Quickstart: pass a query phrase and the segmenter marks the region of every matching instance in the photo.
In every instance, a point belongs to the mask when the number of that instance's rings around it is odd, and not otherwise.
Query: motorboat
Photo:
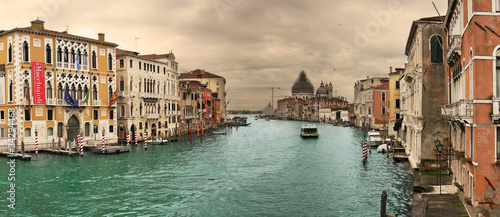
[[[373,130],[368,132],[368,138],[369,138],[371,142],[371,146],[378,146],[384,143],[384,142],[381,136],[379,131],[378,131]],[[386,140],[385,142],[387,142],[387,138]]]
[[[312,124],[304,124],[303,126],[302,124],[301,132],[300,132],[302,137],[317,137],[319,136],[318,131],[316,125]]]
[[[377,152],[382,153],[388,152],[388,150],[391,150],[391,146],[387,144],[384,143],[384,144],[379,145],[377,149]]]

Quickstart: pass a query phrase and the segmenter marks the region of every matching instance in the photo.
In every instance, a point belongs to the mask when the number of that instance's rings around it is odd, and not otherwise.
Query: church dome
[[[317,88],[316,95],[326,95],[328,94],[328,90],[327,89],[324,85],[322,81],[321,84],[319,88],[318,89]]]
[[[310,81],[307,77],[306,73],[303,71],[300,72],[299,76],[295,82],[292,87],[292,94],[298,94],[302,93],[309,94],[314,94],[314,87]]]

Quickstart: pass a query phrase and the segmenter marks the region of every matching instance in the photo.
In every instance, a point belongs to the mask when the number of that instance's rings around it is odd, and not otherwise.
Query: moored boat
[[[318,131],[316,125],[312,124],[304,124],[303,126],[302,124],[301,132],[300,132],[302,137],[317,137],[319,136]]]

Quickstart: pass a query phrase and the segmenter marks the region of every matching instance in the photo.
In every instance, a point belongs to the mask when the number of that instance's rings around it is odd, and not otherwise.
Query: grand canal
[[[384,189],[388,195],[387,214],[399,216],[410,216],[412,189],[412,175],[408,163],[393,163],[391,159],[373,150],[366,165],[361,162],[361,143],[364,133],[360,130],[317,123],[320,135],[319,139],[302,139],[299,135],[300,126],[305,122],[255,120],[249,117],[250,126],[232,129],[228,135],[208,135],[202,142],[195,136],[192,144],[184,140],[160,146],[149,146],[146,152],[143,147],[133,147],[130,153],[103,156],[86,153],[84,158],[42,154],[28,162],[16,161],[16,210],[7,209],[8,202],[5,198],[1,201],[0,216],[174,216],[379,216],[381,194]],[[3,193],[2,198],[8,197],[9,184],[7,158],[0,158],[4,163],[0,164],[0,189]]]

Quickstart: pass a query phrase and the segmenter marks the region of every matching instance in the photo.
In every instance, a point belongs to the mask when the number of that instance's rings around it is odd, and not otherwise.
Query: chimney
[[[103,33],[98,33],[98,39],[99,41],[103,41],[104,43],[105,39],[105,34]]]
[[[388,73],[392,73],[392,66],[390,66],[390,72]]]
[[[40,20],[36,19],[38,20],[31,21],[31,28],[34,30],[43,30],[44,28],[44,21]]]

